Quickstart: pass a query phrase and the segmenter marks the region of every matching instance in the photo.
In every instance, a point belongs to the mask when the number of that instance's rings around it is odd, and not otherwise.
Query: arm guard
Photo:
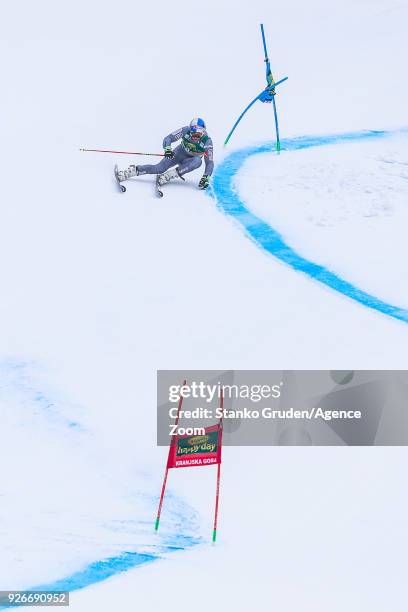
[[[172,143],[177,141],[181,139],[188,130],[188,126],[184,126],[176,130],[165,137],[163,141],[163,149],[164,149],[172,144]]]

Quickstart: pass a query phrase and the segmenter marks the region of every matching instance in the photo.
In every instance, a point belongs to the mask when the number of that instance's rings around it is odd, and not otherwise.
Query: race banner
[[[219,424],[205,428],[205,435],[193,436],[184,435],[176,436],[172,443],[169,453],[167,467],[174,468],[215,465],[221,463],[222,437],[222,427]]]

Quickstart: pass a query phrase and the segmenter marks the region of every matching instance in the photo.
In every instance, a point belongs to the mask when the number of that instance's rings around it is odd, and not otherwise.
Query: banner
[[[219,424],[205,428],[205,435],[194,436],[182,435],[174,437],[170,449],[168,459],[167,468],[175,468],[201,466],[215,465],[221,463],[222,438],[222,427]]]

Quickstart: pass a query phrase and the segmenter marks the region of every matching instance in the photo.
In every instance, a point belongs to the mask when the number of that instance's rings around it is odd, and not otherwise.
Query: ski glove
[[[173,159],[174,157],[174,153],[171,147],[169,146],[165,148],[164,153],[165,157],[169,159]]]
[[[205,189],[209,186],[209,182],[210,178],[209,175],[204,174],[200,180],[199,185],[198,185],[200,189]]]

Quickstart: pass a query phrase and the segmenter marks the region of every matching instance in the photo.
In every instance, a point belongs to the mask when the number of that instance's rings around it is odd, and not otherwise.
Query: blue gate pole
[[[260,24],[261,31],[264,51],[265,56],[266,68],[266,76],[268,85],[269,85],[268,76],[270,75],[273,79],[270,67],[270,64],[267,51],[266,42],[263,24]],[[279,153],[280,149],[280,141],[278,119],[275,99],[273,96],[273,105],[274,115],[276,134],[276,149]]]

